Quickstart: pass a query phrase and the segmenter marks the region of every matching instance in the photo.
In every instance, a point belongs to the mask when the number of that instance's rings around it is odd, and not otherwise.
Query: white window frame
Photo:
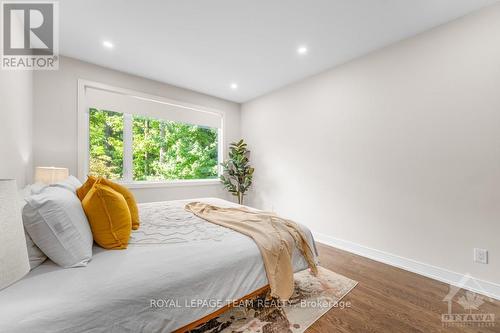
[[[89,154],[90,150],[89,137],[89,109],[93,106],[87,104],[85,92],[87,88],[97,89],[162,103],[199,112],[214,114],[221,118],[221,126],[218,130],[218,164],[217,168],[219,177],[223,171],[220,165],[223,161],[225,142],[225,112],[179,101],[172,100],[164,97],[156,96],[124,88],[117,87],[97,82],[79,79],[78,84],[78,178],[84,182],[89,170]],[[123,175],[124,179],[121,183],[130,188],[176,187],[179,186],[195,186],[221,184],[219,179],[201,179],[179,180],[147,181],[133,181],[132,172],[133,172],[132,149],[132,138],[126,137],[126,131],[124,131],[124,148]],[[132,126],[132,117],[124,112],[124,126]]]

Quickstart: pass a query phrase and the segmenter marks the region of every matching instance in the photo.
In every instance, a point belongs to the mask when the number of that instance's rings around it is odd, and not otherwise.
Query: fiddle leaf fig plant
[[[219,177],[223,185],[230,193],[238,198],[238,203],[243,205],[243,199],[245,194],[252,184],[254,169],[249,163],[249,156],[250,152],[247,148],[247,145],[242,138],[240,141],[231,143],[229,150],[229,159],[220,164],[223,168],[223,174]]]

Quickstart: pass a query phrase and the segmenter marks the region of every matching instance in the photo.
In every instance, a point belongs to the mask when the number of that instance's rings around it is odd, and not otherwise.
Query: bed
[[[236,204],[213,198],[196,199],[140,204],[141,228],[133,232],[128,250],[112,251],[94,247],[92,260],[87,267],[63,269],[48,260],[17,283],[0,292],[0,332],[171,332],[196,321],[224,307],[226,301],[240,299],[266,286],[267,280],[259,250],[253,240],[246,236],[200,219],[183,209],[185,204],[192,201],[202,201],[215,205],[229,207]],[[294,271],[307,269],[307,263],[296,249],[293,256]],[[313,238],[309,230],[303,227],[312,248],[317,256]]]

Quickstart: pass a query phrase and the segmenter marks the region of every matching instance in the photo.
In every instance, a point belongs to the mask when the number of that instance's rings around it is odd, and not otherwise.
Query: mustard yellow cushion
[[[139,212],[138,208],[137,203],[134,196],[130,190],[125,187],[121,185],[111,181],[104,178],[100,178],[99,183],[107,186],[111,188],[121,194],[122,194],[126,201],[131,214],[132,226],[132,230],[137,230],[140,224],[139,217]]]
[[[127,248],[129,239],[131,232],[131,218],[129,209],[125,199],[122,195],[111,188],[97,182],[91,189],[85,197],[82,203],[83,208],[87,216],[95,242],[102,247],[106,249],[123,249]]]
[[[97,180],[97,178],[93,176],[88,176],[87,180],[86,181],[81,187],[76,190],[76,193],[81,202],[83,200],[87,194],[91,189],[93,187]]]

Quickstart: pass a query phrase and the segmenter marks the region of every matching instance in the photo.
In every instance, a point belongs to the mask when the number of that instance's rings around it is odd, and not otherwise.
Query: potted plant
[[[223,168],[223,175],[219,176],[223,185],[230,193],[238,198],[238,203],[243,205],[243,199],[245,194],[252,184],[252,180],[254,171],[254,168],[249,165],[249,155],[250,151],[247,149],[247,145],[242,138],[240,141],[231,143],[229,151],[229,159],[221,164]]]

